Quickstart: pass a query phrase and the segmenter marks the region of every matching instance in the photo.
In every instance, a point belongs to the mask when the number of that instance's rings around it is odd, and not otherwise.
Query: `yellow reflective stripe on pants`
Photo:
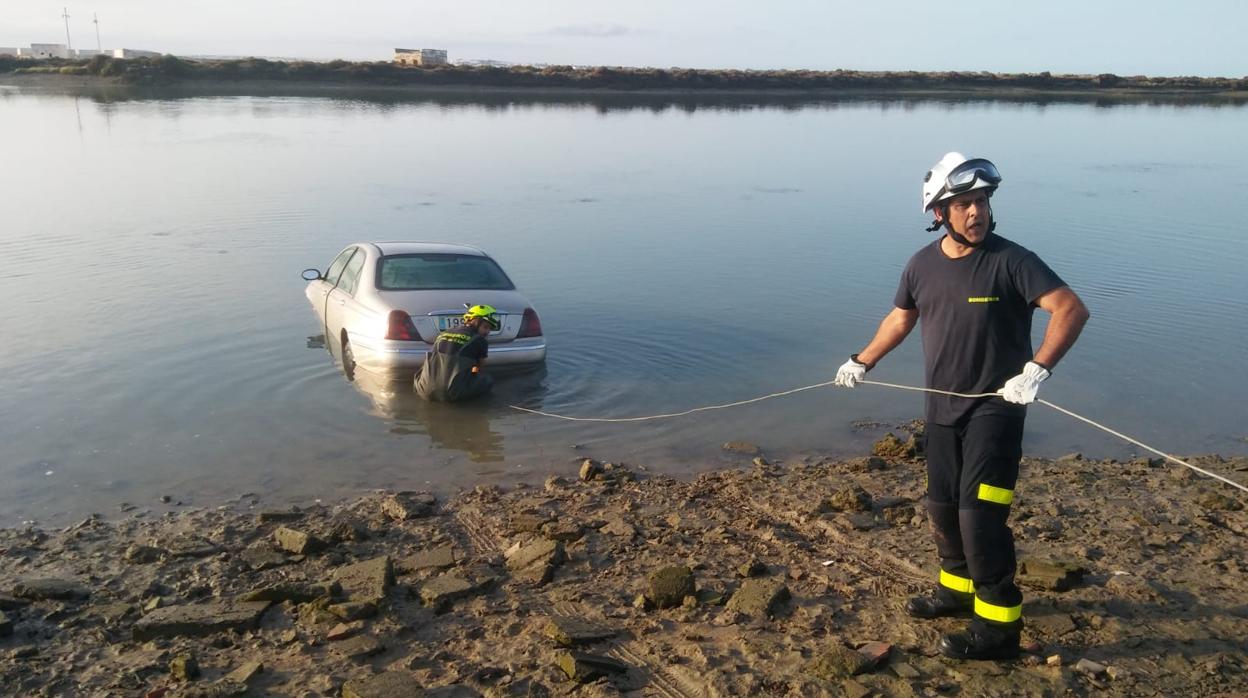
[[[974,592],[974,587],[973,580],[955,575],[942,569],[940,572],[939,581],[941,585],[956,592],[969,594]]]
[[[978,490],[978,499],[1004,505],[1011,505],[1013,498],[1013,490],[997,487],[980,482]]]
[[[975,615],[988,620],[1000,623],[1011,623],[1021,619],[1021,605],[1009,607],[995,605],[984,601],[977,596],[974,601],[974,611]]]

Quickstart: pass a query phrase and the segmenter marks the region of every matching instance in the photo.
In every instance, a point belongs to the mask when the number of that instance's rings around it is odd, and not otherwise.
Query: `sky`
[[[846,2],[841,0],[530,0],[354,0],[95,0],[88,4],[27,0],[0,0],[0,46],[25,46],[33,42],[64,43],[63,5],[67,3],[74,47],[91,49],[97,44],[91,15],[98,15],[103,48],[124,47],[183,54],[287,56],[316,59],[388,60],[394,47],[448,49],[451,59],[490,59],[518,63],[709,68],[775,69],[934,70],[1223,76],[1248,77],[1247,3],[1242,0],[1053,0],[1003,3],[884,0]]]

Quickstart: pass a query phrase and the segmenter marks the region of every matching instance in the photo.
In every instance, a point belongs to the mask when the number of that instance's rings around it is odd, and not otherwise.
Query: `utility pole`
[[[100,36],[98,19],[98,15],[93,12],[93,23],[94,23],[97,36],[97,53],[102,54],[102,45],[100,40]]]
[[[67,47],[70,52],[72,52],[72,40],[70,36],[69,23],[70,14],[68,14],[67,7],[63,7],[63,16],[64,20],[66,29],[67,43]]]

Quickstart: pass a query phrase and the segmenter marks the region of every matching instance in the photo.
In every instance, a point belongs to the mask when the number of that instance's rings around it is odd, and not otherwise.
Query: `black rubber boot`
[[[933,596],[912,597],[905,605],[905,610],[912,617],[928,619],[943,617],[968,617],[972,614],[973,596],[967,593],[965,600],[952,592],[948,592],[941,588]]]
[[[944,656],[961,660],[1005,660],[1016,659],[1020,653],[1019,641],[1021,633],[1012,630],[995,628],[973,621],[965,632],[943,635],[939,643],[939,650]]]

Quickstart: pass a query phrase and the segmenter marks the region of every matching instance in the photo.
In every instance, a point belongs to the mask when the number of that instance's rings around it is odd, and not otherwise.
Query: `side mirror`
[[[319,280],[323,278],[322,274],[316,268],[309,268],[302,271],[301,275],[304,280],[309,282]]]

